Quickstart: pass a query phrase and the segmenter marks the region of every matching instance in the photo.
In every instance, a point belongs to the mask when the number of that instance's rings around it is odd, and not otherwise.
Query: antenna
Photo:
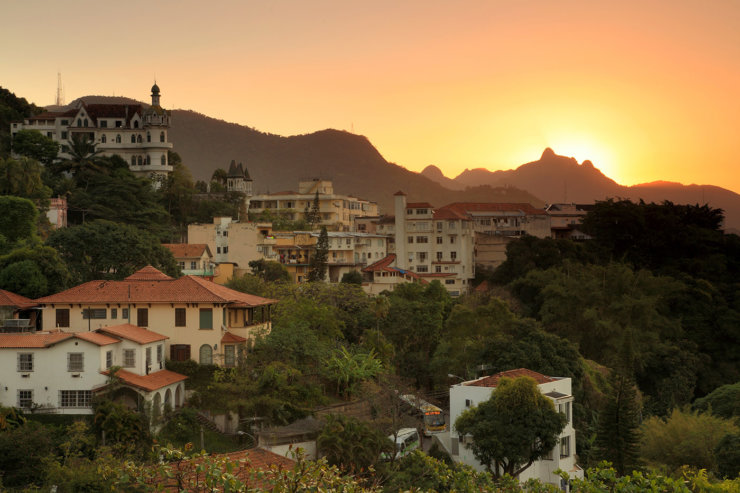
[[[62,83],[61,74],[62,73],[58,72],[58,81],[56,97],[56,105],[58,106],[62,106],[65,104],[64,101],[64,93]]]

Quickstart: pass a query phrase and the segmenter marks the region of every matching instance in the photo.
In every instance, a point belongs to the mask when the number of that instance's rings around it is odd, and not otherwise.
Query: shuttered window
[[[140,327],[148,327],[148,309],[146,308],[140,308],[138,309],[137,310],[137,325]]]
[[[185,327],[186,325],[186,309],[184,308],[176,308],[175,311],[175,326],[178,327]]]
[[[61,327],[68,328],[70,325],[70,318],[69,309],[56,309],[56,327]]]
[[[199,329],[213,329],[213,313],[212,309],[208,308],[200,309],[200,320]]]

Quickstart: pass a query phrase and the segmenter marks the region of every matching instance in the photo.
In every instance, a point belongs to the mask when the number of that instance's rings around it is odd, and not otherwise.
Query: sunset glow
[[[167,108],[191,109],[213,117],[282,135],[302,134],[333,127],[365,135],[386,159],[416,172],[433,163],[453,178],[466,168],[510,169],[539,158],[545,146],[579,161],[589,160],[607,176],[625,185],[658,180],[715,184],[740,192],[740,176],[735,167],[740,124],[740,1],[697,2],[681,0],[598,2],[579,0],[352,2],[318,1],[126,2],[126,14],[111,5],[78,0],[38,2],[4,2],[0,11],[7,24],[1,33],[0,85],[42,106],[53,102],[58,71],[62,72],[67,102],[87,94],[122,95],[146,101],[154,77],[162,89],[162,101]]]

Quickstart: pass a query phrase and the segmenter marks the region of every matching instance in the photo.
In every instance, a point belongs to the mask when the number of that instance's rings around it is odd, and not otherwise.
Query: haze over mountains
[[[546,203],[565,202],[587,203],[612,197],[659,202],[669,200],[677,203],[706,204],[726,210],[726,228],[740,231],[740,194],[715,186],[657,182],[626,187],[605,176],[589,160],[579,164],[574,158],[559,156],[547,148],[539,160],[524,164],[515,169],[498,171],[482,169],[466,170],[454,179],[446,178],[438,168],[430,166],[420,173],[415,173],[384,159],[366,137],[342,131],[328,129],[308,134],[286,137],[264,133],[248,127],[215,119],[192,111],[173,110],[169,138],[196,180],[208,180],[216,168],[227,168],[232,159],[245,165],[253,180],[256,193],[296,190],[298,181],[315,178],[332,179],[337,192],[377,201],[383,211],[392,212],[393,193],[403,190],[411,201],[426,201],[438,207],[455,201],[528,202],[540,208]],[[91,96],[83,98],[88,102],[137,102],[128,98]]]

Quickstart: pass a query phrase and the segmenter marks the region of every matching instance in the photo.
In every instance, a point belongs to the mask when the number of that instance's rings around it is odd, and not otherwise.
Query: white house
[[[571,378],[546,376],[524,368],[503,372],[454,385],[450,390],[450,415],[451,431],[448,443],[442,442],[447,446],[453,460],[467,464],[480,471],[486,470],[475,457],[471,449],[465,445],[473,438],[458,435],[454,427],[455,421],[465,410],[489,399],[496,388],[501,378],[516,378],[525,376],[532,378],[537,382],[539,390],[546,396],[552,400],[557,410],[566,415],[567,423],[560,435],[559,443],[546,458],[534,462],[531,466],[521,473],[519,478],[522,482],[532,478],[561,487],[567,491],[568,485],[561,483],[561,477],[553,472],[558,469],[568,473],[572,477],[583,477],[583,470],[576,464],[576,435],[573,426],[573,418],[572,414],[573,398],[571,391]]]
[[[151,331],[130,325],[119,325],[92,332],[45,332],[0,334],[0,404],[43,412],[67,414],[90,414],[93,394],[107,389],[109,369],[114,366],[122,367],[117,374],[123,388],[121,394],[124,401],[133,408],[149,402],[156,417],[168,403],[173,409],[184,404],[184,380],[188,377],[164,369],[164,342],[166,337]]]

